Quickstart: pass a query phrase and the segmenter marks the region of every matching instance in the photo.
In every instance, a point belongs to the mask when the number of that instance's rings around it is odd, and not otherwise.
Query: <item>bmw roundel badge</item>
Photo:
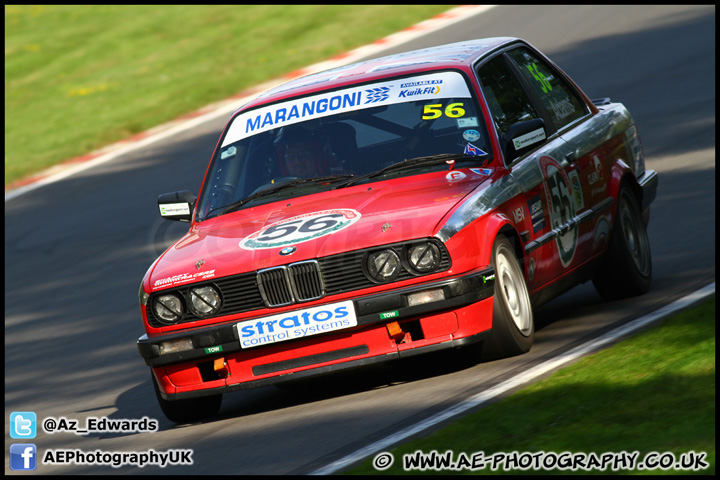
[[[287,247],[283,248],[280,252],[280,255],[287,256],[285,255],[289,255],[295,252],[297,248],[293,246],[291,247]]]

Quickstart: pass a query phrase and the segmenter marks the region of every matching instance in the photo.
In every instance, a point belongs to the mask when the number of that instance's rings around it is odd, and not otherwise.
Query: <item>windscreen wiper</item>
[[[229,213],[237,210],[249,202],[257,198],[273,194],[279,191],[301,185],[312,184],[331,183],[337,181],[346,180],[354,175],[342,174],[344,175],[332,175],[302,179],[296,179],[276,184],[265,189],[260,190],[238,201],[226,206],[208,212],[208,217],[213,211],[222,210],[221,214]]]
[[[478,156],[461,153],[444,153],[436,155],[418,157],[410,159],[406,159],[400,162],[395,163],[376,171],[363,175],[352,178],[339,184],[334,188],[344,188],[355,184],[363,180],[380,176],[391,171],[401,170],[407,168],[426,165],[430,165],[442,162],[446,162],[469,159],[482,159],[484,162],[487,158],[487,155]]]

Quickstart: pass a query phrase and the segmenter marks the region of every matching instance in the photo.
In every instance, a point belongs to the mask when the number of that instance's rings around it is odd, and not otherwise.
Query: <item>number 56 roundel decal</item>
[[[549,215],[552,230],[559,229],[562,233],[557,236],[556,241],[562,266],[566,267],[571,263],[576,250],[578,238],[578,230],[576,222],[571,222],[576,214],[576,201],[570,181],[561,166],[552,157],[542,156],[539,161],[545,184],[545,189],[550,210]]]
[[[335,233],[351,225],[360,219],[361,214],[353,209],[331,209],[295,216],[267,226],[260,230],[248,236],[239,243],[240,247],[249,250],[273,248],[297,244],[330,234]]]

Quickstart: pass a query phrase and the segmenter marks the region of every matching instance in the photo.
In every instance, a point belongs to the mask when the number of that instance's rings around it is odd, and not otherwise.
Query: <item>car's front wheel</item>
[[[652,265],[649,241],[644,221],[636,198],[632,191],[627,185],[623,185],[618,195],[618,202],[608,252],[606,257],[593,278],[593,285],[604,300],[613,300],[635,296],[645,293],[649,290],[652,278]]]
[[[534,340],[534,321],[531,303],[522,268],[519,263],[510,240],[505,237],[498,237],[494,243],[492,257],[492,265],[495,271],[495,290],[493,298],[493,309],[492,330],[489,338],[484,341],[482,347],[482,359],[489,359],[502,358],[525,353],[530,350]]]
[[[163,398],[160,392],[158,384],[154,374],[151,373],[152,381],[156,396],[161,409],[164,414],[170,421],[181,424],[198,422],[207,419],[216,415],[220,409],[222,398],[222,394],[180,400],[170,401]]]

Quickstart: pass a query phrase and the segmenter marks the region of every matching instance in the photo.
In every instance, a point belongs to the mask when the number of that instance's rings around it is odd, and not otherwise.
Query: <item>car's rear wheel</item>
[[[652,265],[649,241],[644,221],[636,198],[632,191],[627,185],[623,185],[618,195],[618,202],[608,252],[593,279],[593,285],[604,300],[613,300],[635,296],[645,293],[649,290],[652,278]]]
[[[219,411],[222,399],[222,394],[172,401],[167,400],[162,397],[155,376],[151,372],[152,381],[156,396],[161,409],[164,414],[170,421],[181,424],[198,422],[207,419],[216,415]]]
[[[493,309],[492,330],[489,338],[484,341],[482,347],[482,358],[487,360],[507,357],[524,353],[530,350],[534,340],[534,321],[531,303],[522,268],[518,261],[511,241],[505,237],[500,236],[494,243],[492,257],[492,265],[495,271],[495,290],[493,298]]]

